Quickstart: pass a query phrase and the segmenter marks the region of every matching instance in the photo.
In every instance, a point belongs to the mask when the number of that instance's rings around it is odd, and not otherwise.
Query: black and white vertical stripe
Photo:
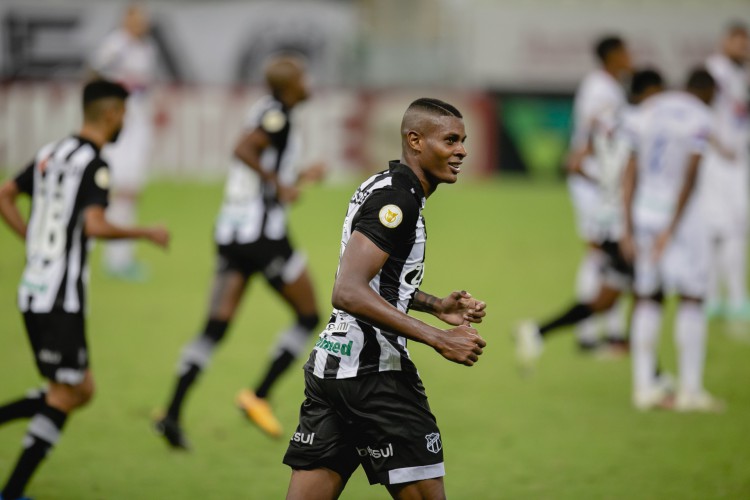
[[[26,264],[18,293],[18,304],[21,312],[46,313],[60,310],[73,313],[83,311],[87,272],[86,260],[88,251],[87,240],[83,230],[83,212],[79,202],[82,178],[87,168],[95,161],[101,162],[98,152],[92,144],[77,137],[68,137],[60,141],[43,147],[36,156],[33,169],[33,187],[31,212],[27,230],[26,247]]]
[[[320,378],[349,378],[386,371],[417,371],[406,348],[406,339],[396,334],[382,330],[335,308],[330,321],[304,368]],[[411,242],[411,247],[405,260],[390,256],[380,271],[370,282],[370,287],[386,301],[404,313],[408,312],[409,304],[422,281],[425,252],[426,235],[424,220],[421,214],[424,198],[419,203],[419,214]],[[404,185],[404,179],[415,184],[419,183],[411,172],[398,171],[398,167],[372,176],[359,187],[350,201],[344,224],[341,243],[341,256],[353,232],[353,226],[364,203],[372,194],[382,189],[410,189]],[[329,347],[333,342],[350,347],[350,352],[343,354]],[[394,182],[394,175],[400,175],[398,182]],[[411,187],[411,193],[417,192]]]

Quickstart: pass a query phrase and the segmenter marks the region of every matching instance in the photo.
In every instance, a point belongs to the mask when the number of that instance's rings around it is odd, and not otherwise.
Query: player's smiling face
[[[466,134],[463,119],[452,116],[443,116],[434,119],[432,127],[423,135],[424,145],[420,157],[420,165],[427,175],[434,180],[434,184],[445,183],[455,183],[461,170],[463,160],[468,154],[465,148]]]

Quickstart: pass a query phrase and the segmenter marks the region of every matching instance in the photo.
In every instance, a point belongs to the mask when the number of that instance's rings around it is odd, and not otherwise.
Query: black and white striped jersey
[[[235,157],[231,163],[226,184],[223,203],[215,226],[215,239],[218,244],[224,245],[232,243],[252,243],[263,237],[277,241],[287,236],[287,220],[286,207],[277,201],[274,187],[266,182],[253,170]],[[246,133],[261,128],[270,137],[270,146],[263,151],[261,158],[261,168],[265,171],[277,173],[279,183],[290,186],[295,185],[299,177],[298,162],[301,139],[293,125],[290,110],[272,96],[268,95],[259,100],[251,108],[245,125]]]
[[[84,209],[93,205],[108,206],[109,170],[107,164],[101,159],[99,150],[92,142],[76,136],[70,136],[42,148],[31,163],[14,179],[19,191],[31,195],[31,208],[26,237],[26,264],[18,291],[18,304],[21,312],[45,313],[63,311],[72,313],[81,312],[85,309],[85,295],[88,279],[87,255],[90,248],[89,240],[84,232]]]
[[[394,161],[388,170],[372,176],[357,189],[350,201],[343,228],[340,256],[342,255],[353,232],[357,230],[390,255],[381,270],[370,282],[370,287],[394,307],[407,314],[412,299],[423,279],[426,236],[425,225],[422,213],[425,201],[424,191],[418,179],[409,167]],[[328,324],[321,334],[305,366],[306,370],[321,378],[349,378],[386,371],[417,371],[407,351],[406,338],[373,326],[342,311],[334,309]]]

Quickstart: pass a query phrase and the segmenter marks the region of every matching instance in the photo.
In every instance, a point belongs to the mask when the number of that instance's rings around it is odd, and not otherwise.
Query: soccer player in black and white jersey
[[[435,99],[421,98],[410,104],[402,120],[402,160],[391,162],[388,170],[372,176],[359,187],[351,198],[343,229],[340,260],[332,296],[334,310],[305,367],[305,400],[301,407],[299,424],[283,461],[293,469],[287,499],[337,499],[354,470],[361,464],[371,483],[383,483],[394,498],[444,498],[442,441],[421,381],[407,349],[407,338],[430,346],[448,360],[472,367],[487,344],[469,324],[483,321],[486,305],[460,290],[440,299],[418,290],[423,278],[426,236],[422,210],[426,200],[441,183],[455,183],[467,153],[464,144],[466,137],[462,116],[454,106]],[[438,329],[408,315],[409,309],[431,313],[454,328],[447,330]]]
[[[88,363],[84,316],[88,275],[87,259],[91,238],[110,239],[142,238],[166,248],[169,240],[169,233],[163,227],[125,228],[111,225],[104,216],[108,200],[109,168],[100,156],[101,147],[116,139],[122,126],[127,91],[118,84],[106,81],[93,81],[83,89],[83,125],[79,133],[49,144],[40,149],[31,163],[14,179],[8,181],[0,187],[0,216],[26,243],[26,264],[18,291],[18,302],[40,373],[48,380],[47,388],[0,407],[0,424],[23,417],[31,419],[24,442],[24,449],[2,492],[1,498],[5,500],[20,498],[27,483],[45,456],[58,440],[68,416],[72,411],[87,404],[94,392],[94,382]],[[31,196],[31,212],[27,223],[18,208],[15,200],[22,193]]]
[[[156,429],[173,448],[188,448],[180,422],[180,414],[186,394],[208,363],[217,344],[222,340],[240,302],[250,277],[260,272],[295,313],[295,322],[279,335],[273,359],[255,390],[245,389],[238,394],[236,403],[249,419],[270,437],[281,437],[282,430],[267,401],[271,386],[304,349],[319,319],[313,287],[303,255],[293,249],[288,233],[286,216],[288,205],[296,200],[300,193],[300,182],[320,180],[326,170],[319,163],[302,172],[298,170],[300,138],[293,122],[292,110],[309,96],[303,62],[296,57],[280,56],[271,60],[266,67],[266,80],[271,93],[257,101],[250,111],[245,133],[236,148],[227,181],[224,200],[215,226],[215,239],[218,249],[218,260],[207,320],[204,329],[184,347],[178,366],[178,377],[165,416],[156,422]]]

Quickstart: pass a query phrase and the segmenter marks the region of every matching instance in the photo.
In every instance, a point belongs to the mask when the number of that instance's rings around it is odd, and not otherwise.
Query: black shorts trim
[[[24,312],[23,316],[28,336],[39,372],[46,378],[54,382],[72,385],[76,385],[82,382],[89,367],[89,359],[85,331],[85,320],[82,312],[75,313],[60,312],[40,313]]]

